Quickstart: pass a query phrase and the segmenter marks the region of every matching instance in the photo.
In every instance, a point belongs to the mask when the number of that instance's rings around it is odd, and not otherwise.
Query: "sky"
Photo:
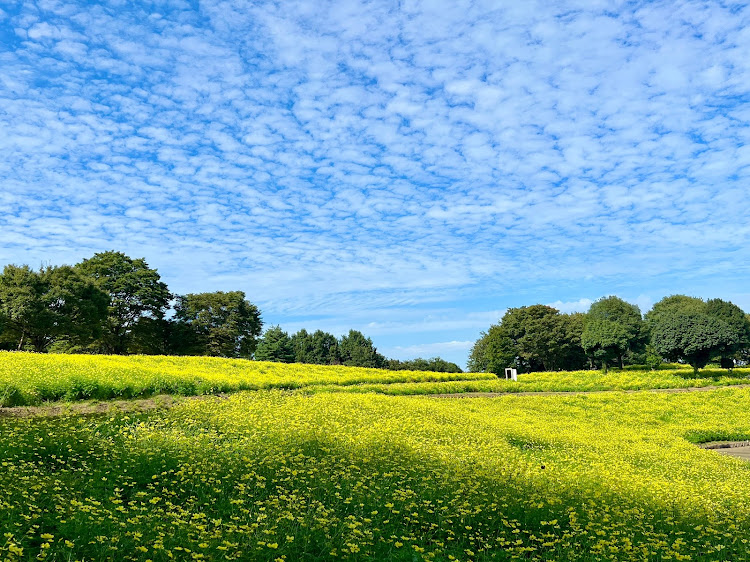
[[[700,2],[383,0],[151,1],[1,0],[0,19],[0,264],[73,264],[98,252],[114,250],[145,259],[176,294],[241,289],[260,309],[266,326],[278,324],[289,332],[322,329],[339,335],[358,328],[387,356],[402,359],[439,356],[464,366],[472,343],[510,307],[543,303],[565,312],[584,311],[598,298],[615,294],[647,310],[662,297],[677,293],[730,300],[750,312],[750,143],[750,6],[743,3]]]

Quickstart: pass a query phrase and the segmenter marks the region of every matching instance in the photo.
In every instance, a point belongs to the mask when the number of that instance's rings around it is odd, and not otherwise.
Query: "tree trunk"
[[[21,351],[23,347],[25,336],[25,332],[22,331],[20,340],[18,346],[17,351]]]
[[[604,374],[607,374],[608,372],[608,366],[606,360],[603,360],[602,363],[602,367],[604,371]]]

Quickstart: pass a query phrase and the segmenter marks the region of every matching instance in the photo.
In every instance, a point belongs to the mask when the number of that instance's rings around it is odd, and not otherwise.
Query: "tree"
[[[501,324],[491,325],[487,332],[482,332],[480,337],[471,349],[467,365],[469,372],[487,372],[494,373],[499,376],[504,373],[504,369],[508,367],[520,367],[518,354],[516,345]]]
[[[308,333],[305,329],[302,329],[291,336],[292,345],[294,350],[295,358],[295,362],[299,363],[329,365],[340,363],[338,344],[337,339],[333,335],[317,329],[313,334]]]
[[[143,258],[133,259],[120,252],[110,251],[96,254],[76,265],[77,271],[92,279],[97,286],[109,296],[108,316],[103,336],[99,342],[99,347],[106,352],[119,354],[128,353],[132,330],[142,318],[162,319],[168,306],[171,296],[165,283],[161,282],[158,272],[150,268]]]
[[[365,337],[361,332],[354,330],[350,330],[348,334],[342,337],[339,343],[339,349],[343,365],[376,368],[384,368],[386,364],[386,360],[384,356],[378,353],[370,338]]]
[[[6,265],[0,278],[0,315],[2,315],[4,329],[2,335],[4,341],[13,342],[17,350],[22,350],[27,343],[31,332],[36,331],[42,314],[42,306],[40,296],[42,292],[40,275],[27,266]]]
[[[582,330],[582,320],[581,316],[561,315],[557,309],[544,305],[535,305],[508,309],[499,324],[491,326],[487,332],[483,332],[471,351],[468,363],[469,370],[473,372],[492,372],[499,375],[503,374],[505,368],[514,367],[523,372],[527,372],[565,368],[582,368],[584,362],[583,351],[580,346],[580,334]]]
[[[18,350],[29,348],[43,353],[55,342],[64,342],[68,348],[86,344],[99,335],[106,312],[106,295],[100,291],[89,281],[83,278],[70,266],[46,267],[37,272],[26,266],[7,265],[0,276],[0,314],[4,328],[1,339],[15,342]]]
[[[750,322],[746,314],[736,305],[730,302],[719,299],[711,299],[705,302],[705,313],[723,322],[729,327],[736,336],[737,340],[736,344],[726,350],[720,358],[722,366],[729,369],[734,368],[734,359],[741,359],[744,352],[750,348]]]
[[[564,370],[580,370],[586,368],[587,357],[582,345],[582,336],[585,325],[586,314],[578,312],[569,314],[561,314],[560,318],[563,323],[565,331],[565,335],[564,344],[561,346],[560,355],[558,359],[558,367]]]
[[[267,361],[287,363],[292,363],[295,359],[294,351],[291,339],[288,334],[277,325],[270,328],[264,333],[257,346],[255,353],[255,359],[259,361]]]
[[[728,324],[716,318],[704,313],[693,311],[684,312],[678,311],[670,311],[659,314],[653,323],[651,330],[652,344],[657,352],[669,360],[674,361],[682,360],[690,364],[696,373],[714,357],[723,353],[737,344],[737,337]]]
[[[224,292],[219,291],[208,293],[196,293],[178,296],[175,308],[175,329],[172,335],[174,350],[181,354],[226,357],[237,357],[251,358],[256,349],[257,341],[262,329],[262,321],[258,308],[245,299],[245,293],[241,291]]]
[[[586,321],[585,327],[581,337],[582,346],[585,352],[601,362],[605,373],[608,371],[608,365],[617,358],[621,358],[628,347],[629,335],[625,327],[621,324],[613,320],[594,318]]]
[[[647,339],[647,333],[640,310],[637,306],[629,303],[615,296],[610,296],[598,300],[592,304],[586,316],[586,325],[592,324],[591,330],[584,329],[583,336],[589,344],[595,344],[588,349],[597,349],[598,354],[603,356],[615,351],[621,367],[624,367],[624,356],[628,353],[640,352],[644,350]],[[620,327],[616,329],[606,323],[615,323]],[[610,351],[604,352],[603,344]],[[624,334],[624,346],[620,339]],[[608,363],[612,358],[607,358]]]
[[[652,309],[645,315],[645,322],[650,329],[661,315],[671,313],[684,313],[697,312],[701,313],[705,312],[705,302],[699,298],[682,295],[674,295],[665,297],[653,305]]]
[[[390,370],[401,370],[424,371],[436,372],[457,373],[463,372],[461,368],[456,364],[445,360],[439,357],[434,357],[429,359],[418,358],[410,360],[401,361],[396,359],[388,359],[386,367]]]

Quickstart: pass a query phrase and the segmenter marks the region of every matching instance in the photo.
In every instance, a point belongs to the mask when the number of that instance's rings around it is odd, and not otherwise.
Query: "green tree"
[[[292,345],[294,350],[295,358],[295,362],[299,363],[329,365],[341,363],[340,362],[337,338],[331,334],[318,330],[311,334],[304,329],[302,329],[291,336]]]
[[[257,341],[262,329],[262,321],[258,308],[245,299],[245,293],[241,291],[228,292],[218,291],[207,293],[196,293],[178,296],[175,308],[175,328],[172,335],[174,349],[180,354],[251,358],[256,349]]]
[[[143,258],[133,259],[120,252],[109,251],[97,254],[75,266],[78,271],[92,279],[97,286],[109,296],[108,316],[103,335],[97,347],[108,353],[123,354],[128,352],[132,333],[137,323],[143,318],[159,319],[163,318],[171,297],[166,284],[161,281],[157,271],[149,267]]]
[[[26,266],[6,265],[0,277],[0,315],[2,316],[4,329],[1,336],[5,342],[13,343],[17,350],[22,350],[28,342],[31,332],[36,331],[43,308],[40,296],[43,291],[39,273]]]
[[[560,317],[565,329],[565,333],[564,344],[561,346],[560,355],[558,359],[558,367],[564,370],[580,370],[586,368],[587,357],[582,345],[582,336],[585,325],[586,314],[577,312],[569,314],[561,314]]]
[[[607,362],[611,362],[610,352],[616,352],[616,358],[619,362],[621,367],[624,367],[624,358],[627,353],[644,352],[647,339],[647,331],[643,321],[640,309],[635,305],[629,303],[615,296],[610,296],[598,300],[592,304],[586,316],[585,325],[592,324],[592,331],[585,328],[582,336],[591,347],[584,345],[584,349],[598,349],[595,353],[602,357],[607,356]],[[616,323],[622,329],[615,329],[606,322]],[[625,342],[622,346],[621,337],[624,333]],[[609,350],[604,352],[605,347]]]
[[[521,367],[516,344],[507,333],[506,329],[501,324],[491,325],[487,332],[482,332],[480,337],[471,349],[467,365],[469,372],[488,372],[502,375],[506,367]]]
[[[26,266],[7,265],[0,276],[0,315],[3,319],[4,330],[0,337],[6,341],[13,341],[17,350],[28,348],[38,352],[45,352],[55,341],[73,348],[89,342],[100,334],[101,325],[106,313],[106,295],[100,291],[89,281],[81,276],[70,266],[46,267],[37,272]]]
[[[458,373],[463,372],[457,364],[447,361],[439,357],[434,357],[429,359],[419,358],[401,361],[396,359],[387,359],[387,368],[390,370],[398,370],[426,371],[435,372]]]
[[[258,343],[255,353],[255,359],[259,361],[267,361],[287,363],[292,363],[295,359],[294,351],[291,339],[286,331],[284,331],[277,325],[269,328],[263,335]]]
[[[744,352],[750,348],[750,322],[743,310],[733,303],[719,299],[711,299],[706,301],[705,310],[706,314],[723,322],[729,327],[736,336],[737,342],[723,353],[720,358],[723,367],[731,369],[734,365],[734,359],[742,359]]]
[[[714,357],[723,353],[737,344],[737,334],[732,331],[728,324],[705,313],[693,311],[683,312],[677,311],[660,313],[654,321],[651,330],[651,342],[656,351],[661,355],[671,361],[684,361],[690,364],[696,373]]]
[[[652,327],[661,315],[671,313],[690,313],[692,312],[705,313],[705,302],[699,298],[682,295],[673,295],[665,297],[653,305],[652,309],[645,315],[645,321],[649,329]]]
[[[384,356],[378,353],[370,338],[365,337],[361,332],[354,330],[350,330],[348,334],[342,337],[339,342],[339,350],[343,364],[349,366],[377,368],[384,368],[386,365],[386,360]]]
[[[612,320],[595,318],[587,320],[581,338],[582,346],[585,352],[601,362],[605,373],[608,371],[608,364],[621,357],[628,348],[629,336],[625,327],[621,324]]]

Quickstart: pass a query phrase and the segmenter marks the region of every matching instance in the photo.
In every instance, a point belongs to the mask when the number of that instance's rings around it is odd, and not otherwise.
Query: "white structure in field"
[[[506,368],[505,371],[505,378],[506,380],[510,379],[514,381],[517,381],[517,369],[513,368]]]

